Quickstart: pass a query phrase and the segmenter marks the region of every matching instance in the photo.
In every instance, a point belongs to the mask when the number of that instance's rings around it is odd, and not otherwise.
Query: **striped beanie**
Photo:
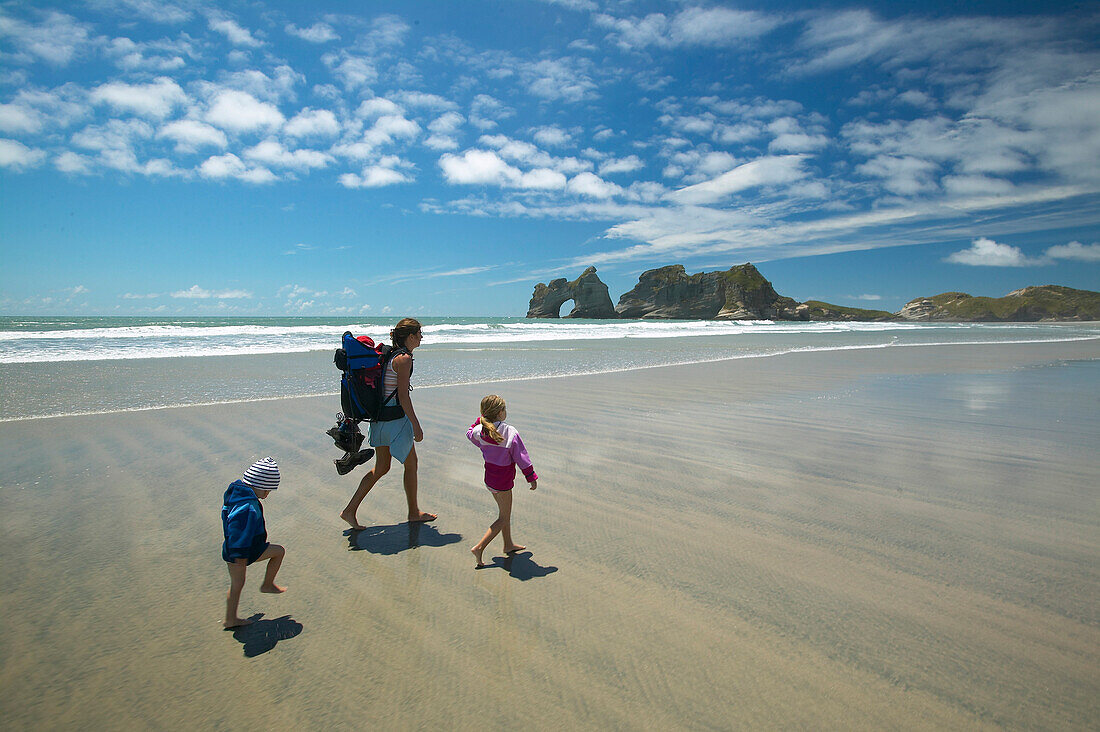
[[[276,490],[280,481],[280,474],[278,466],[274,458],[269,456],[254,463],[246,470],[242,479],[244,483],[255,489],[264,490]]]

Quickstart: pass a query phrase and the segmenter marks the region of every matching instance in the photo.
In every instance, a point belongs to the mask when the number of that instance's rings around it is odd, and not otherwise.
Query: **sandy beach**
[[[0,616],[0,712],[6,729],[88,728],[451,729],[1011,728],[1088,729],[1100,720],[1100,341],[1015,345],[912,347],[809,353],[555,379],[416,389],[412,395],[426,433],[420,452],[420,504],[440,518],[419,528],[406,525],[399,472],[391,472],[367,498],[358,516],[370,529],[353,535],[337,517],[364,469],[339,478],[331,463],[338,453],[324,433],[338,407],[335,396],[0,422]],[[260,571],[250,570],[241,615],[264,614],[249,630],[221,631],[227,575],[219,554],[221,493],[252,461],[269,453],[280,461],[283,485],[265,503],[270,538],[287,546],[281,597],[259,594]],[[480,454],[464,440],[482,394],[501,393],[541,475],[538,492],[517,485],[512,531],[530,550],[505,560],[497,540],[486,553],[495,566],[475,572],[469,551],[496,513],[481,480]]]

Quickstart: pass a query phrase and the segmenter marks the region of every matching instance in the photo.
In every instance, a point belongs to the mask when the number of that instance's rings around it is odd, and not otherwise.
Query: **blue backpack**
[[[341,405],[345,416],[356,421],[393,421],[405,416],[401,405],[385,405],[396,393],[396,387],[388,394],[384,393],[384,372],[394,357],[402,353],[408,353],[407,349],[376,343],[366,336],[354,337],[349,330],[342,335],[342,347],[335,352],[334,363],[343,373],[341,379]]]

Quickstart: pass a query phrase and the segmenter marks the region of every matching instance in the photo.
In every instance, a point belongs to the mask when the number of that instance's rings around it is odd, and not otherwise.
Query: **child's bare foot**
[[[259,588],[261,592],[268,593],[277,594],[286,592],[287,587],[281,587],[274,584],[264,584]]]
[[[525,545],[515,544],[511,546],[504,549],[505,553],[513,553],[527,549]]]
[[[339,517],[350,525],[353,530],[364,530],[366,527],[358,523],[355,514],[350,514],[347,512],[342,512]]]
[[[470,549],[471,553],[474,555],[476,563],[475,565],[475,569],[479,569],[486,566],[483,561],[483,553],[484,549],[478,549],[475,547]]]
[[[236,618],[234,619],[228,619],[223,622],[223,629],[228,630],[232,630],[250,625],[253,621],[248,619]]]
[[[422,511],[417,515],[410,514],[408,521],[411,523],[423,523],[432,521],[436,519],[437,515]]]

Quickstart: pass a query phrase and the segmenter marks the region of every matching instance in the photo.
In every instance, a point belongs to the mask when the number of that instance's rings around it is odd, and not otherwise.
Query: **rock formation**
[[[552,280],[549,284],[539,283],[535,286],[526,318],[559,318],[561,305],[569,300],[574,300],[574,309],[565,317],[576,318],[608,319],[617,317],[606,285],[597,276],[595,267],[588,267],[577,280],[569,282],[564,278]]]
[[[643,272],[637,285],[629,292],[622,295],[615,309],[619,318],[736,320],[755,319],[799,319],[795,313],[798,303],[792,299],[778,295],[768,281],[750,264],[743,264],[724,272],[711,272],[688,275],[683,265],[672,265]]]
[[[607,287],[598,277],[594,267],[588,267],[579,278],[571,282],[563,278],[536,285],[527,314],[527,318],[558,318],[561,305],[572,298],[576,307],[565,317],[603,319],[779,320],[788,321],[931,321],[985,322],[1086,321],[1100,320],[1100,293],[1052,285],[1023,288],[1000,298],[976,297],[958,291],[910,301],[897,313],[840,306],[813,300],[802,303],[780,295],[752,264],[746,263],[724,271],[687,274],[683,265],[671,265],[643,272],[634,288],[620,297],[618,305],[613,307]]]

